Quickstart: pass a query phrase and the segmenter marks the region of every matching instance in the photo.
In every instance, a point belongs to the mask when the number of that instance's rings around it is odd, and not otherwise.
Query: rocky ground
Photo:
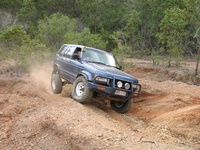
[[[13,77],[9,71],[2,71],[0,78],[0,150],[15,150],[40,149],[49,150],[53,149],[62,150],[99,150],[97,149],[108,150],[114,149],[117,150],[141,150],[156,149],[195,150],[200,150],[200,86],[185,83],[175,80],[176,76],[181,76],[179,70],[172,68],[171,70],[164,68],[161,69],[150,65],[150,62],[134,60],[135,66],[133,69],[127,68],[125,70],[126,72],[138,78],[142,87],[141,97],[134,100],[133,104],[129,112],[125,114],[120,114],[110,109],[109,105],[100,105],[95,102],[89,104],[83,105],[71,99],[71,85],[65,85],[63,92],[58,95],[54,95],[51,91],[50,84],[51,66],[51,62],[46,63],[42,67],[32,69],[31,74],[22,74],[20,78]],[[6,70],[2,64],[0,68]]]

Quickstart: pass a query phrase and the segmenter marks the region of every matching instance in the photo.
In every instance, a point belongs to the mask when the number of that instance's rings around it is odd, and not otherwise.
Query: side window
[[[72,58],[71,57],[73,53],[76,48],[76,47],[73,46],[71,47],[66,51],[65,52],[64,56],[68,58]]]
[[[81,50],[83,50],[79,47],[76,47],[76,48],[72,55],[71,59],[76,60],[80,60],[81,58]]]
[[[60,48],[58,52],[59,53],[57,54],[61,56],[65,48],[65,46],[64,46]]]
[[[68,53],[71,47],[72,46],[68,46],[64,51],[63,56],[66,57],[67,57],[67,53]]]
[[[68,46],[63,46],[59,51],[58,53],[61,57],[62,56],[66,53],[68,48],[70,47]]]

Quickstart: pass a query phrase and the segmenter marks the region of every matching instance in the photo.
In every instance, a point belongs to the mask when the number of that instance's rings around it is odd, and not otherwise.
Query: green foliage
[[[174,59],[175,62],[175,66],[179,66],[180,65],[180,61],[182,61],[183,57],[182,52],[178,46],[174,46],[170,51],[169,49],[168,62],[168,67],[172,66],[171,65],[171,63]]]
[[[150,56],[153,62],[153,65],[159,65],[161,61],[160,55],[159,55],[162,50],[158,51],[154,50],[153,49]]]
[[[71,19],[67,16],[62,14],[57,13],[45,18],[45,20],[40,20],[38,26],[38,39],[42,40],[43,43],[49,47],[53,47],[57,48],[61,46],[63,43],[67,43],[80,44],[98,48],[103,49],[105,48],[106,44],[106,42],[104,42],[99,34],[91,34],[91,33],[88,27],[84,29],[80,32],[77,31],[77,20],[75,19]]]
[[[22,52],[23,52],[23,60],[21,60],[21,62],[20,67],[24,69],[25,70],[27,70],[29,66],[33,66],[36,65],[41,64],[46,60],[47,54],[47,49],[45,45],[36,40],[31,40],[29,39],[26,44],[25,44],[20,47]]]
[[[44,20],[40,20],[38,24],[38,36],[37,38],[44,44],[48,47],[57,48],[61,46],[64,41],[64,35],[67,33],[74,33],[76,30],[76,19],[71,19],[67,16],[59,13],[55,13],[57,14],[54,14],[49,17],[46,16]]]
[[[188,23],[187,19],[187,13],[185,9],[182,10],[176,7],[169,9],[166,10],[165,15],[160,24],[160,32],[157,34],[159,39],[162,43],[163,44],[167,44],[168,47],[171,47],[171,45],[175,44],[175,45],[179,43],[180,42],[182,42],[182,38],[187,35],[187,31],[186,28],[185,28]]]
[[[88,29],[90,28],[85,28],[82,32],[78,33],[76,32],[66,33],[64,37],[64,39],[65,43],[69,43],[74,44],[74,43],[84,45],[101,49],[105,49],[106,45],[106,42],[102,40],[101,36],[98,34],[91,34],[90,30]]]
[[[199,58],[199,34],[198,30],[200,26],[200,0],[167,0],[163,1],[157,0],[78,0],[16,0],[0,0],[0,8],[2,12],[7,11],[7,15],[1,13],[0,22],[0,33],[3,33],[6,23],[8,29],[9,27],[17,24],[23,24],[25,28],[23,30],[28,38],[32,41],[33,39],[39,41],[50,49],[56,49],[64,43],[82,44],[112,51],[118,55],[129,56],[134,57],[147,55],[151,56],[154,62],[158,64],[160,57],[157,55],[162,55],[166,57],[168,63],[180,61],[183,54],[185,54]],[[16,50],[27,42],[19,42],[22,36],[19,32],[15,34],[19,34],[19,39],[14,36],[12,41],[9,33],[3,37],[8,39],[1,42],[1,46],[7,44],[6,48],[16,45]],[[5,23],[7,18],[10,20]],[[161,53],[160,49],[164,50]],[[25,39],[21,41],[27,41]]]
[[[121,62],[123,69],[125,64],[124,60],[126,55],[127,50],[128,52],[129,50],[129,48],[126,42],[127,38],[127,36],[124,32],[120,31],[116,31],[118,32],[114,32],[111,36],[113,39],[117,44],[117,49],[116,47],[113,51],[114,54],[120,58],[119,61],[120,59],[120,64]]]
[[[178,65],[178,61],[182,54],[182,51],[180,45],[183,41],[184,38],[188,33],[186,26],[188,24],[187,17],[187,12],[185,9],[181,9],[176,7],[172,7],[174,8],[168,9],[166,10],[165,15],[160,24],[160,31],[157,35],[158,38],[164,47],[166,51],[169,55],[168,64],[168,68],[169,66],[170,68],[172,59],[175,58],[176,62],[176,65]]]
[[[17,25],[9,28],[2,33],[0,37],[1,46],[1,52],[3,59],[13,59],[15,63],[16,70],[17,76],[19,76],[21,70],[26,68],[31,64],[33,64],[34,63],[30,61],[35,59],[33,58],[40,58],[41,55],[42,58],[41,51],[46,47],[37,41],[33,40],[31,40],[29,36],[21,25]],[[39,55],[38,54],[34,56],[33,54],[37,52],[38,51],[39,53],[39,50],[41,54]]]
[[[131,69],[129,68],[134,68],[135,66],[133,62],[133,61],[129,62],[124,62],[124,68]]]
[[[102,8],[100,18],[102,26],[105,29],[112,32],[113,31],[115,31],[121,28],[126,25],[126,11],[127,13],[125,5],[124,6],[123,1],[117,0],[114,2],[111,1],[113,0],[110,0],[105,3],[105,1],[104,0],[104,4]]]
[[[9,28],[2,33],[0,37],[0,41],[2,42],[4,53],[4,57],[9,58],[10,58],[14,59],[15,65],[16,63],[16,68],[17,76],[19,76],[20,65],[21,65],[23,61],[25,56],[25,52],[21,50],[21,46],[28,41],[28,36],[24,30],[22,26],[18,25],[17,25]]]
[[[13,12],[14,13],[15,13],[21,8],[22,4],[22,0],[0,0],[0,9],[9,10]]]
[[[90,29],[92,33],[97,33],[101,27],[102,21],[100,17],[101,17],[101,13],[103,5],[103,1],[101,0],[94,0],[96,1],[90,0],[80,0],[80,1],[76,3],[76,7],[81,9],[77,9],[76,13],[77,12],[79,13],[78,16],[84,20],[86,22]]]
[[[139,19],[139,14],[136,10],[132,9],[128,14],[128,18],[127,23],[124,29],[124,30],[127,35],[127,39],[129,47],[131,48],[129,52],[130,53],[132,57],[136,57],[137,54],[135,54],[141,51],[139,51],[141,47],[140,46],[140,36],[137,34],[139,34],[138,29],[138,27],[141,22],[140,17]]]
[[[0,39],[5,45],[6,43],[8,47],[16,46],[20,46],[24,43],[22,42],[25,42],[28,37],[28,36],[24,30],[22,26],[18,25],[14,26],[13,26],[9,28],[0,35]]]
[[[23,0],[23,4],[20,10],[20,12],[19,16],[20,20],[25,22],[34,21],[36,18],[37,13],[38,13],[34,3],[32,0]]]
[[[75,18],[80,17],[81,13],[82,9],[81,11],[82,5],[81,0],[75,1],[77,0],[34,0],[36,8],[37,8],[38,12],[38,19],[42,19],[45,15],[48,16],[49,16],[55,13],[61,13],[67,15],[67,16]],[[79,4],[81,5],[76,5]]]

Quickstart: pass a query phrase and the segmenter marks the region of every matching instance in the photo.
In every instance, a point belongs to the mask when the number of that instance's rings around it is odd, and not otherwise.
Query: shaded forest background
[[[85,45],[105,50],[111,52],[120,57],[122,62],[124,57],[137,58],[141,58],[147,56],[151,58],[154,64],[164,64],[168,67],[174,65],[178,66],[180,62],[188,58],[196,59],[196,68],[194,72],[194,76],[198,76],[198,67],[200,56],[200,0],[167,0],[163,1],[157,0],[44,0],[0,0],[0,61],[12,58],[16,66],[17,73],[21,70],[26,70],[27,67],[35,62],[42,62],[44,59],[53,57],[46,54],[55,54],[59,47],[64,43],[69,43]]]

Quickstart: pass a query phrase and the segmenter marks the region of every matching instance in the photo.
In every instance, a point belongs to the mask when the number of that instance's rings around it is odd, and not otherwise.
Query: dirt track
[[[59,95],[55,95],[51,93],[50,84],[51,64],[46,65],[41,68],[33,69],[31,75],[24,75],[20,78],[12,78],[1,75],[0,80],[0,149],[4,150],[13,149],[42,149],[77,150],[82,149],[86,150],[107,149],[125,150],[142,149],[159,149],[196,150],[200,150],[200,86],[189,85],[184,83],[167,80],[160,82],[152,80],[149,73],[154,74],[150,70],[138,67],[137,73],[134,69],[126,71],[136,77],[138,77],[142,86],[141,98],[135,99],[131,110],[125,114],[119,114],[110,109],[109,106],[100,105],[93,103],[86,105],[79,104],[70,98],[71,89],[71,85],[65,85],[63,92]],[[146,73],[149,77],[144,76]]]

